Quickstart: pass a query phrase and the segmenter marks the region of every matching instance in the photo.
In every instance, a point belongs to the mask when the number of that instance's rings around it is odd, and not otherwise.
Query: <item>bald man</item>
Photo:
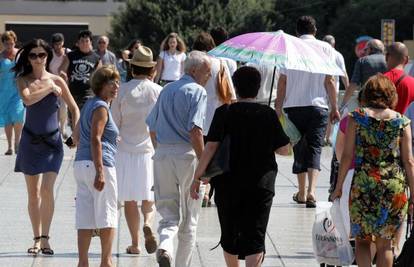
[[[409,104],[414,101],[414,78],[410,76],[405,74],[404,69],[405,65],[407,64],[409,59],[407,47],[403,43],[399,42],[395,42],[387,48],[386,55],[386,60],[388,71],[384,75],[388,77],[392,81],[396,87],[398,96],[398,102],[395,108],[396,111],[402,114],[405,112]]]
[[[353,74],[349,85],[345,92],[345,94],[341,105],[340,110],[343,110],[344,106],[348,105],[348,110],[352,111],[352,109],[356,107],[356,96],[353,101],[349,101],[353,95],[355,90],[363,86],[368,79],[373,75],[379,73],[383,73],[387,71],[387,67],[384,54],[384,45],[379,39],[373,39],[369,41],[364,49],[367,55],[367,56],[360,58],[355,64]],[[347,103],[352,102],[354,103]]]

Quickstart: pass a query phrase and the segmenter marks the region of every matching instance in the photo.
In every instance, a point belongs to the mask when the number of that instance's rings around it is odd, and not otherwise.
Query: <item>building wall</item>
[[[84,23],[89,25],[89,30],[91,30],[94,35],[99,35],[106,34],[110,29],[110,21],[112,17],[110,15],[100,16],[64,16],[42,15],[0,15],[0,30],[2,33],[5,29],[5,25],[7,21],[7,23],[20,22],[31,22],[51,24],[56,23]]]

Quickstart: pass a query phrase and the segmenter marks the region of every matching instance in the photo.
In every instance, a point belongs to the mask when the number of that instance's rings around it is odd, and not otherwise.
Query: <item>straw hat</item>
[[[135,51],[133,56],[132,59],[129,60],[129,63],[140,67],[144,67],[149,68],[153,67],[157,64],[154,60],[153,62],[153,54],[150,48],[149,48],[145,46],[139,46],[139,48]]]

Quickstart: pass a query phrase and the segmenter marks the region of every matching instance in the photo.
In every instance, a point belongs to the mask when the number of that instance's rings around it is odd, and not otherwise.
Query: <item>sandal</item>
[[[126,249],[126,253],[129,254],[136,255],[140,254],[140,250],[139,247],[135,246],[131,246],[133,245],[129,246]]]
[[[35,255],[39,254],[39,253],[41,250],[41,248],[37,246],[32,246],[34,247],[30,247],[27,251],[28,254],[32,254]],[[35,242],[36,243],[40,241],[41,237],[42,236],[37,236],[39,237],[34,237],[33,239]]]
[[[7,150],[4,154],[5,155],[12,155],[13,154],[13,150],[11,148]]]
[[[157,244],[155,236],[152,231],[151,227],[147,224],[146,223],[143,227],[144,236],[145,240],[145,247],[149,255],[155,252],[157,248]]]
[[[314,197],[310,195],[310,196],[307,197],[306,204],[306,208],[316,208],[316,201]]]
[[[306,202],[307,201],[303,201],[299,200],[299,192],[297,192],[293,194],[292,199],[299,204],[305,204]]]
[[[49,247],[50,248],[42,248],[40,249],[43,255],[54,255],[54,251]],[[49,240],[50,237],[46,235],[42,235],[41,238],[44,239]]]

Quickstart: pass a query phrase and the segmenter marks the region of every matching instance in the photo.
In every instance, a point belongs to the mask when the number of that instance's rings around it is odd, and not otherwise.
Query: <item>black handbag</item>
[[[216,151],[213,157],[209,163],[202,177],[206,177],[209,178],[217,176],[229,171],[230,169],[229,165],[230,155],[230,136],[231,135],[227,134],[222,141]]]
[[[404,243],[402,250],[400,254],[394,262],[392,267],[414,267],[414,252],[413,254],[414,248],[414,229],[412,223],[412,216],[408,215],[407,221],[407,225],[406,240]]]

